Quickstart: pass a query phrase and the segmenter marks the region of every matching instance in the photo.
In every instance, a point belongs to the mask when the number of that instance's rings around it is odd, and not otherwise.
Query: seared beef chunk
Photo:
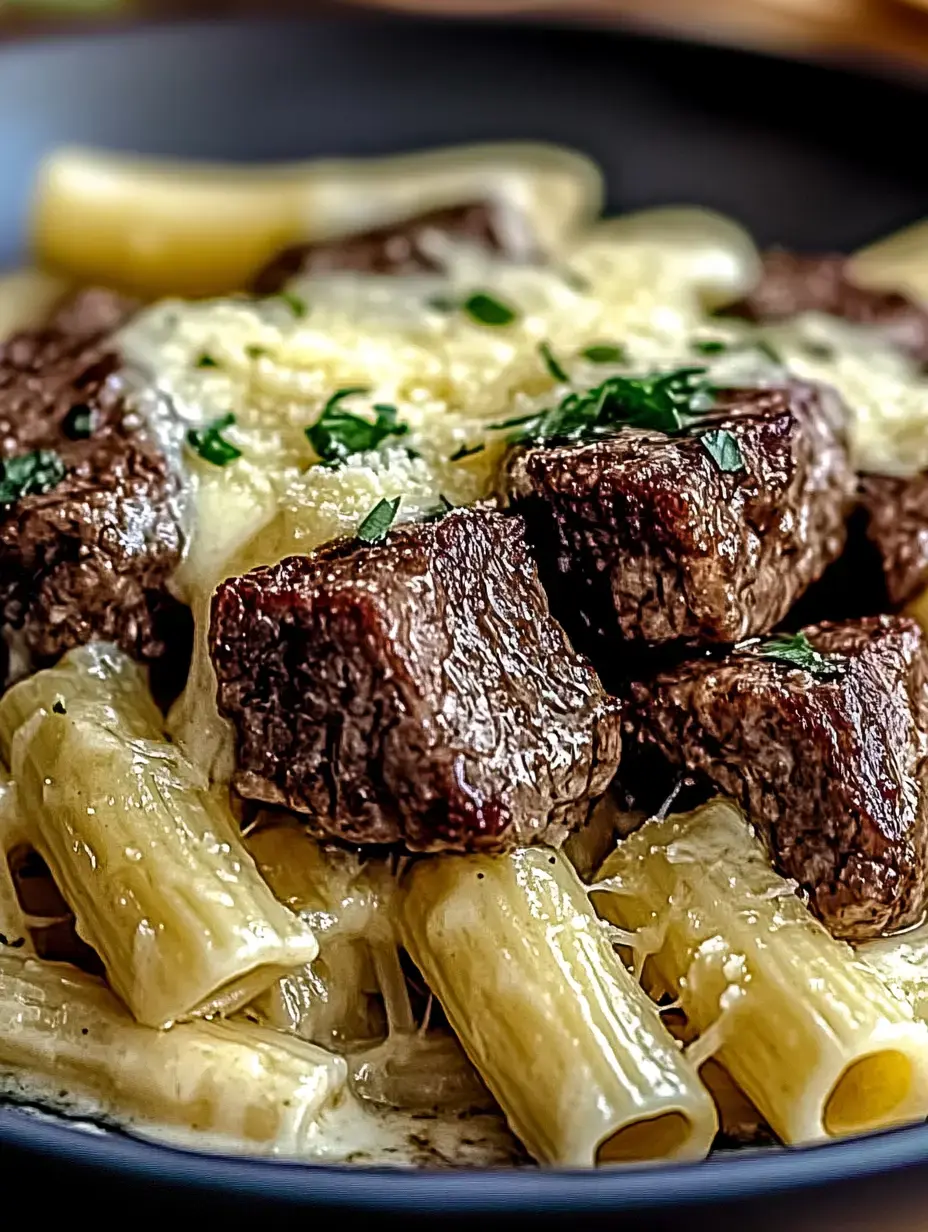
[[[838,255],[805,256],[775,249],[764,256],[762,278],[755,290],[741,302],[725,310],[727,314],[743,316],[756,321],[779,321],[803,312],[814,311],[842,318],[852,323],[879,327],[889,339],[922,363],[928,363],[928,308],[899,293],[866,289],[856,285],[847,278],[845,257]]]
[[[619,755],[619,712],[588,663],[574,652],[551,615],[525,542],[522,522],[485,508],[454,511],[439,521],[399,526],[381,545],[341,540],[308,557],[296,557],[225,582],[214,597],[210,640],[221,711],[236,727],[239,792],[307,814],[317,832],[361,844],[402,844],[412,851],[503,850],[522,844],[558,841],[585,817],[614,775]]]
[[[847,545],[843,554],[804,595],[789,613],[783,626],[792,629],[826,620],[851,619],[900,609],[928,588],[928,472],[909,479],[878,475],[859,475],[857,493],[858,504],[849,520]]]
[[[813,627],[805,631],[810,644],[828,658],[824,663],[796,647],[792,663],[765,657],[765,643],[733,652],[723,660],[694,660],[649,682],[633,685],[624,738],[632,768],[638,755],[656,752],[668,762],[704,776],[723,792],[738,799],[767,836],[779,872],[798,881],[816,912],[836,936],[859,940],[913,924],[921,918],[928,896],[928,648],[918,624],[903,617],[880,616],[859,621]]]
[[[508,462],[506,482],[509,498],[526,520],[543,569],[554,612],[577,640],[597,654],[618,637],[653,644],[733,643],[769,629],[784,616],[796,598],[842,550],[853,482],[844,439],[844,408],[833,393],[795,381],[777,389],[721,391],[716,410],[685,436],[632,428],[593,443],[516,448]],[[719,464],[701,437],[707,429],[723,434],[710,439],[738,447],[730,468]]]
[[[898,608],[917,595],[928,586],[928,474],[923,473],[909,479],[872,475],[861,475],[859,483],[859,497],[863,513],[861,520],[866,539],[876,552],[882,572],[888,604]]]
[[[493,207],[487,204],[476,204],[432,211],[402,223],[329,241],[303,244],[286,249],[271,261],[256,277],[252,288],[259,294],[272,294],[282,289],[289,280],[295,277],[347,272],[404,276],[435,272],[441,268],[430,249],[429,237],[436,235],[450,236],[492,251],[504,251],[506,244]]]
[[[99,287],[86,287],[65,297],[55,308],[48,323],[48,327],[69,334],[89,338],[110,334],[127,321],[140,308],[140,302],[107,288]]]
[[[0,455],[20,461],[6,466],[0,508],[0,600],[3,622],[24,632],[26,647],[38,661],[50,661],[73,646],[95,639],[113,640],[138,657],[155,658],[164,652],[160,622],[174,614],[175,605],[163,588],[180,560],[181,534],[172,501],[175,489],[164,458],[144,436],[108,380],[119,369],[119,356],[104,344],[52,330],[18,335],[0,349]],[[23,488],[10,480],[27,468],[34,451],[48,451],[40,481]]]

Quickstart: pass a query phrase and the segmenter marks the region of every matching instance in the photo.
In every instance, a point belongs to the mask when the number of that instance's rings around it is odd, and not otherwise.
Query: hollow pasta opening
[[[671,1112],[627,1125],[601,1143],[597,1151],[596,1161],[598,1165],[663,1159],[674,1157],[690,1137],[692,1126],[689,1118],[680,1112]]]
[[[878,1128],[895,1122],[894,1113],[907,1098],[911,1089],[912,1077],[912,1063],[906,1055],[897,1051],[884,1051],[859,1059],[845,1069],[835,1085],[826,1103],[823,1118],[826,1131],[836,1137]]]

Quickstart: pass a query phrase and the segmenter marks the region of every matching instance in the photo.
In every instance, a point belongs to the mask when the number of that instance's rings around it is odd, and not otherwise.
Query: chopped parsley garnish
[[[449,461],[454,462],[460,461],[484,451],[485,447],[484,443],[478,443],[474,445],[463,445],[454,453],[450,456]]]
[[[235,424],[235,417],[231,412],[202,427],[189,430],[187,434],[187,443],[201,458],[217,466],[224,467],[242,456],[242,451],[225,439],[222,434],[223,430]]]
[[[38,450],[3,459],[0,463],[0,505],[10,505],[24,496],[46,493],[57,486],[67,473],[64,463],[58,454],[50,450]]]
[[[582,356],[591,362],[599,364],[618,364],[626,362],[626,353],[622,347],[615,345],[603,345],[590,346],[581,352]]]
[[[250,344],[245,346],[245,353],[248,358],[254,360],[267,356],[270,353],[266,347],[256,344]]]
[[[539,344],[539,351],[543,361],[548,371],[555,381],[565,383],[569,381],[569,376],[555,356],[549,344],[546,341]]]
[[[832,679],[843,674],[846,668],[846,662],[843,656],[823,654],[812,645],[804,632],[792,635],[787,634],[774,636],[754,643],[743,643],[736,649],[748,651],[758,657],[770,660],[795,668],[804,670],[822,679]]]
[[[480,324],[497,327],[507,326],[517,319],[517,313],[511,307],[487,293],[477,292],[465,299],[462,305],[465,312],[475,321]]]
[[[381,499],[364,519],[357,530],[357,538],[363,542],[373,544],[382,541],[386,536],[394,521],[400,505],[402,497],[398,496],[392,500]]]
[[[735,473],[746,469],[744,459],[737,439],[732,432],[723,429],[703,432],[698,439],[715,464],[719,471],[726,473]]]
[[[386,437],[406,435],[409,426],[398,422],[396,407],[388,404],[377,404],[373,407],[376,417],[373,421],[341,409],[340,402],[350,396],[369,393],[365,387],[350,387],[339,390],[329,398],[319,419],[305,431],[307,438],[321,460],[330,465],[343,463],[351,455],[375,449]]]
[[[202,369],[216,368],[220,367],[219,363],[213,356],[204,351],[196,360],[196,367]]]
[[[308,306],[302,298],[290,292],[283,291],[279,293],[277,297],[289,308],[295,318],[302,319],[308,314]]]
[[[698,339],[691,342],[691,349],[697,353],[707,355],[720,354],[726,352],[729,348],[729,344],[724,341],[717,339]]]
[[[93,412],[91,408],[83,403],[74,406],[69,410],[62,423],[62,430],[67,437],[72,440],[87,439],[93,434]]]
[[[519,417],[494,426],[501,429],[522,428],[510,438],[523,442],[590,440],[613,434],[623,427],[634,426],[676,433],[688,426],[691,418],[711,408],[714,392],[705,377],[706,368],[689,367],[642,377],[616,376],[583,393],[570,393],[556,406],[538,414]]]

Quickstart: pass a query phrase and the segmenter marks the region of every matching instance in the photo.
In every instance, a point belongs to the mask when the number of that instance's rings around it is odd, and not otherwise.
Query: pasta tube
[[[545,848],[530,848],[504,856],[445,856],[417,861],[405,878],[400,913],[403,942],[443,1007],[467,1053],[529,1151],[540,1162],[570,1166],[706,1156],[718,1124],[713,1103],[662,1022],[656,1008],[616,956],[574,870],[563,857]]]
[[[104,681],[97,701],[98,676],[67,674],[79,660],[72,651],[61,668],[42,672],[11,689],[0,702],[0,734],[14,733],[10,747],[13,772],[30,827],[33,844],[46,861],[75,916],[79,935],[99,953],[112,986],[142,1024],[158,1027],[195,1014],[228,1013],[251,999],[287,972],[314,960],[319,949],[309,926],[276,900],[242,845],[227,803],[207,791],[191,764],[153,728],[143,724],[144,704],[119,708]],[[24,696],[38,709],[17,727],[27,711]],[[62,679],[74,690],[61,702]],[[119,663],[119,651],[106,651]]]
[[[283,247],[385,225],[432,209],[489,199],[511,207],[512,239],[519,245],[521,214],[545,250],[556,250],[566,236],[592,219],[602,207],[602,174],[587,157],[558,147],[536,144],[504,143],[376,159],[323,161],[253,168],[168,162],[76,148],[60,150],[45,161],[35,193],[33,245],[39,261],[81,283],[100,282],[149,295],[209,296],[240,290],[248,286],[258,269]]]
[[[596,243],[603,241],[654,246],[676,263],[682,280],[693,284],[706,308],[720,308],[751,291],[761,277],[761,262],[754,240],[743,227],[726,216],[701,207],[660,207],[629,213],[601,222],[591,230],[586,242]]]
[[[126,728],[145,738],[160,734],[163,726],[162,716],[149,691],[143,670],[137,663],[110,644],[97,642],[71,650],[56,666],[27,677],[3,695],[0,711],[0,750],[9,763],[14,733],[39,710],[67,710],[72,703],[83,701],[94,702],[109,710]]]
[[[843,943],[834,940],[769,864],[766,853],[735,806],[718,799],[695,812],[652,821],[619,845],[600,871],[594,904],[610,921],[624,929],[638,930],[661,980],[678,995],[684,1012],[700,1037],[690,1048],[694,1060],[715,1054],[783,1141],[790,1144],[878,1129],[928,1115],[928,1030]]]
[[[36,1083],[46,1086],[52,1096],[62,1088],[117,1117],[130,1117],[152,1125],[166,1124],[245,1139],[252,1147],[297,1154],[310,1135],[318,1114],[335,1100],[346,1084],[347,1072],[345,1061],[303,1042],[239,1023],[195,1022],[160,1031],[137,1025],[103,984],[68,967],[0,955],[0,1067],[25,1073],[30,1091]]]
[[[34,951],[26,916],[19,899],[9,859],[10,851],[21,842],[24,836],[18,814],[17,795],[15,786],[7,774],[0,772],[0,946],[28,953]]]
[[[922,220],[890,235],[855,253],[848,261],[848,273],[851,280],[865,287],[887,291],[900,291],[921,300],[928,300],[928,222]]]

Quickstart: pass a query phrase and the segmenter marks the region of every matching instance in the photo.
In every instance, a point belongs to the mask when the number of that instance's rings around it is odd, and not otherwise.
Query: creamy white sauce
[[[346,1092],[336,1105],[323,1111],[296,1153],[280,1143],[264,1154],[266,1158],[311,1164],[343,1164],[403,1167],[474,1167],[528,1166],[530,1162],[500,1113],[474,1112],[427,1113],[403,1111],[365,1104]],[[256,1155],[254,1143],[224,1135],[149,1123],[122,1115],[101,1104],[39,1082],[21,1074],[0,1074],[0,1099],[19,1106],[23,1115],[66,1124],[80,1131],[98,1135],[120,1132],[190,1151],[231,1155]]]

